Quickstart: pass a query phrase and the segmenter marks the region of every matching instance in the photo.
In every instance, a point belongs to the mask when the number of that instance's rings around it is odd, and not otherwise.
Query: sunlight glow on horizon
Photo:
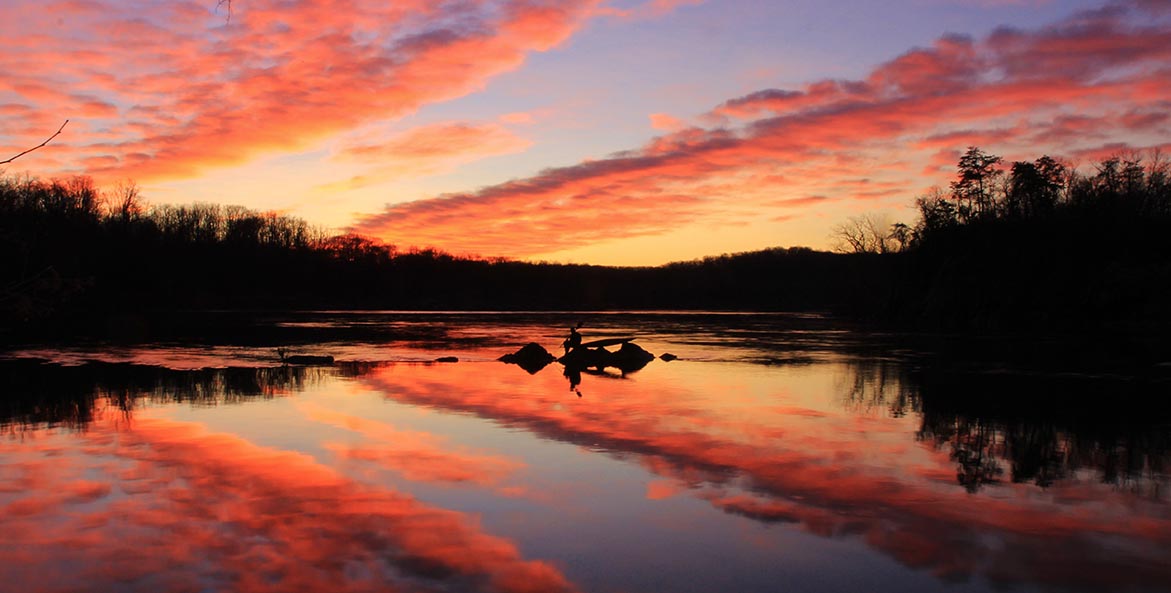
[[[492,1],[458,8],[416,0],[391,3],[358,0],[345,12],[322,0],[287,5],[276,0],[237,0],[228,22],[212,0],[159,4],[145,0],[12,0],[0,28],[0,159],[39,143],[69,117],[67,133],[2,169],[6,174],[91,175],[102,186],[134,178],[150,203],[212,202],[287,213],[326,229],[358,231],[402,247],[434,247],[451,253],[611,265],[649,265],[777,246],[830,247],[830,228],[849,216],[876,211],[911,223],[914,197],[951,180],[959,153],[973,144],[1013,162],[1049,154],[1085,167],[1109,155],[1171,146],[1171,4],[1146,0],[1046,2],[898,2],[881,6],[853,0],[829,6],[809,0],[779,6],[746,0]],[[888,30],[874,31],[872,15],[898,19]]]

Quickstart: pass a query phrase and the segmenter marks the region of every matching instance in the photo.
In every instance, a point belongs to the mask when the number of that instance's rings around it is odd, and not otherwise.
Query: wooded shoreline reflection
[[[94,419],[96,409],[113,409],[128,416],[141,406],[156,403],[186,403],[199,406],[243,403],[256,398],[270,398],[303,390],[305,385],[321,381],[328,370],[313,367],[285,366],[278,367],[205,369],[180,371],[151,366],[94,362],[78,366],[66,366],[30,360],[0,360],[0,381],[6,386],[0,402],[0,425],[10,432],[33,428],[58,426],[83,432]]]
[[[1171,409],[1157,399],[1167,381],[1141,381],[1079,376],[1040,376],[1024,374],[909,372],[900,366],[878,363],[855,365],[854,381],[843,393],[843,405],[859,411],[883,411],[893,416],[921,415],[922,423],[916,438],[937,449],[948,451],[957,468],[956,481],[971,492],[999,482],[1030,483],[1045,488],[1084,469],[1094,471],[1100,482],[1115,485],[1157,499],[1167,499],[1166,484],[1149,476],[1166,475],[1171,466],[1171,434],[1165,429],[1171,422]]]
[[[1156,499],[1166,499],[1164,477],[1171,466],[1171,411],[1150,393],[1165,388],[1165,382],[1021,375],[913,372],[903,365],[879,362],[849,363],[849,377],[838,392],[843,409],[864,415],[921,416],[917,439],[949,455],[956,465],[956,483],[973,492],[1000,482],[1029,483],[1046,488],[1081,471],[1093,471],[1097,480]],[[28,360],[0,360],[0,383],[7,386],[0,402],[0,435],[57,427],[83,432],[101,410],[131,417],[140,407],[155,404],[187,404],[195,406],[238,405],[254,400],[295,394],[310,385],[340,377],[359,379],[394,363],[340,363],[333,367],[282,366],[184,370],[139,365],[92,362],[75,367]],[[491,411],[471,408],[478,415],[514,423],[558,440],[622,452],[652,454],[635,443],[553,430],[538,418],[500,418]],[[722,474],[735,469],[702,464],[691,469]],[[442,408],[451,404],[421,401]]]
[[[9,525],[33,526],[66,511],[20,514],[83,490],[101,503],[149,510],[133,522],[181,527],[157,536],[177,546],[240,547],[258,537],[279,549],[312,532],[321,541],[279,559],[290,568],[335,547],[361,558],[400,558],[400,546],[420,545],[430,519],[402,532],[396,519],[367,539],[369,498],[405,504],[429,517],[468,509],[429,505],[427,492],[466,493],[475,509],[499,498],[512,515],[520,504],[570,530],[583,518],[545,499],[554,491],[576,508],[589,493],[567,495],[560,488],[580,482],[553,479],[538,459],[577,450],[586,456],[554,462],[590,474],[615,461],[637,477],[600,508],[608,518],[616,505],[653,514],[677,512],[742,533],[741,517],[775,537],[844,539],[941,581],[971,580],[1073,590],[1151,590],[1170,584],[1167,483],[1169,411],[1153,395],[1166,381],[980,371],[815,351],[821,354],[792,362],[657,362],[624,381],[586,377],[581,399],[572,393],[556,367],[531,375],[513,366],[489,361],[453,364],[379,363],[186,370],[93,362],[72,367],[27,360],[0,360],[0,384],[9,385],[0,406],[0,443],[15,461],[9,472],[32,486],[10,491]],[[474,573],[495,574],[519,562],[568,592],[582,573],[562,556],[533,553],[521,537],[499,565],[455,538],[436,551],[424,546],[407,555],[405,570],[415,571],[410,554],[425,553],[456,566],[475,558]],[[247,578],[248,569],[230,555],[185,578]],[[353,577],[325,559],[303,578],[342,582]],[[272,505],[298,518],[295,534],[273,531]],[[112,464],[126,467],[97,481],[76,481],[91,464]],[[183,540],[190,511],[211,542]],[[160,523],[151,508],[157,494],[179,508]],[[512,537],[467,520],[459,532]],[[196,496],[172,485],[176,475],[203,485]],[[255,435],[232,428],[241,420],[257,423]],[[238,518],[219,524],[223,504]],[[154,559],[165,564],[170,556],[163,546]],[[102,494],[127,488],[126,499]],[[279,441],[264,435],[279,424]],[[174,408],[205,407],[192,415]],[[422,578],[448,578],[424,569]]]

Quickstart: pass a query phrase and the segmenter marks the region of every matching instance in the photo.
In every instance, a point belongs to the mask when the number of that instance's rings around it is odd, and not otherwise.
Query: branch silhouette
[[[19,158],[43,147],[59,135],[70,120],[67,119],[55,133],[38,145],[28,149],[0,162],[1,165],[10,163]]]

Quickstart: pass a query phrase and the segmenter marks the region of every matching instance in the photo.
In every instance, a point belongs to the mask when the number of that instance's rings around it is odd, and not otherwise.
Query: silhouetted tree
[[[1049,214],[1057,204],[1064,179],[1065,169],[1063,165],[1046,155],[1031,163],[1022,161],[1014,162],[1011,169],[1005,200],[1006,214],[1009,218],[1032,218]]]
[[[144,207],[139,188],[133,180],[127,180],[117,184],[105,197],[105,202],[108,209],[109,216],[125,226],[142,215]]]
[[[836,225],[832,230],[832,237],[835,243],[834,248],[841,253],[876,254],[889,253],[897,251],[907,244],[909,237],[909,228],[904,224],[891,225],[885,215],[871,213],[848,218],[846,222]]]
[[[890,239],[896,242],[898,251],[905,251],[911,246],[914,234],[911,227],[904,223],[900,222],[891,225],[889,236]]]
[[[986,153],[975,147],[969,147],[957,164],[958,177],[951,185],[952,197],[957,203],[960,216],[964,220],[990,213],[994,203],[994,191],[997,179],[1003,174],[997,167],[1002,161],[1001,157]]]
[[[1097,164],[1092,175],[1080,174],[1050,156],[1013,163],[1006,178],[995,167],[1000,158],[971,147],[959,162],[960,175],[946,198],[938,191],[916,199],[920,217],[915,227],[912,251],[917,253],[901,281],[892,288],[891,301],[907,318],[962,327],[1052,326],[1153,328],[1171,324],[1171,317],[1158,302],[1171,298],[1171,270],[1165,266],[1171,249],[1160,237],[1171,232],[1171,194],[1167,186],[1168,165],[1160,158],[1145,165],[1142,156],[1112,157]]]
[[[387,263],[395,255],[396,251],[394,246],[387,245],[375,239],[351,233],[329,237],[323,241],[322,246],[334,258],[344,261],[354,263],[362,262],[368,264],[378,265]]]
[[[956,205],[951,202],[939,187],[934,187],[925,195],[916,198],[916,205],[919,211],[920,218],[914,229],[914,236],[915,242],[921,242],[927,237],[959,224],[959,216]]]
[[[1156,212],[1167,213],[1167,209],[1171,206],[1171,171],[1171,164],[1162,152],[1156,149],[1150,156],[1147,167],[1147,195],[1152,198],[1151,209]]]

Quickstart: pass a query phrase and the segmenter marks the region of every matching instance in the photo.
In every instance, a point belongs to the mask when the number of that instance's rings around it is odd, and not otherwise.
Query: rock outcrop
[[[557,360],[568,368],[573,369],[582,369],[595,368],[599,370],[609,367],[616,368],[623,372],[631,372],[639,370],[656,357],[638,345],[628,342],[622,344],[618,351],[611,352],[602,347],[594,348],[576,348]]]
[[[531,374],[534,374],[556,360],[554,356],[537,343],[529,343],[524,346],[514,353],[503,355],[497,360],[511,364],[516,364]]]
[[[530,343],[513,353],[502,356],[497,360],[520,366],[532,375],[554,361],[561,363],[570,371],[581,371],[587,369],[601,370],[608,367],[616,368],[625,373],[636,371],[646,366],[655,356],[632,342],[624,342],[617,351],[610,352],[604,347],[577,347],[558,359],[538,344]]]

